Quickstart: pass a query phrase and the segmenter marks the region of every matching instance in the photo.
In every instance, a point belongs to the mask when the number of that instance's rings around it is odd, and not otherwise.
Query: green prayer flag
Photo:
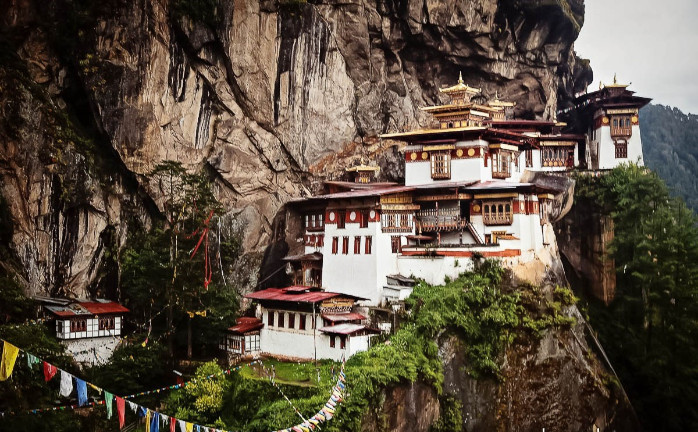
[[[107,409],[107,419],[111,419],[112,415],[112,403],[114,396],[114,395],[109,392],[105,390],[104,392],[105,394],[105,402]]]

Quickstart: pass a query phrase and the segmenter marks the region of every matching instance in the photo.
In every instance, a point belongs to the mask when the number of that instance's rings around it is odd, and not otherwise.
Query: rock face
[[[454,82],[460,70],[469,84],[483,88],[483,93],[517,101],[518,116],[545,119],[592,79],[588,65],[576,58],[571,48],[583,21],[583,0],[480,0],[469,2],[443,2],[427,0],[371,0],[366,2],[239,0],[230,1],[150,0],[109,0],[95,5],[59,0],[47,6],[37,0],[13,0],[0,6],[3,48],[0,80],[3,90],[0,159],[2,191],[15,225],[10,248],[17,258],[17,267],[32,291],[88,295],[109,270],[128,236],[128,221],[136,217],[143,222],[159,217],[164,195],[147,175],[159,162],[175,159],[191,170],[208,169],[216,179],[216,193],[229,211],[228,219],[243,227],[244,250],[259,258],[273,236],[273,220],[280,207],[291,197],[302,195],[319,178],[333,175],[360,156],[377,156],[389,178],[400,178],[393,151],[375,139],[379,133],[416,126],[425,119],[418,107],[438,102],[438,87]]]

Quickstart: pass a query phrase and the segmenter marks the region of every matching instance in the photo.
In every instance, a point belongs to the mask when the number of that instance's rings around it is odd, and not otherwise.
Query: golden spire
[[[464,82],[462,76],[462,71],[459,71],[459,77],[458,82],[459,84],[463,84]]]

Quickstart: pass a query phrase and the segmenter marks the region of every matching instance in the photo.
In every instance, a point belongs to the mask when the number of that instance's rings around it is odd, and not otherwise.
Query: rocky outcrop
[[[242,0],[193,2],[186,0],[109,0],[95,5],[58,0],[47,6],[35,0],[14,0],[1,4],[3,54],[17,61],[3,64],[3,88],[13,87],[12,73],[28,79],[17,92],[3,92],[4,116],[0,157],[3,192],[17,226],[11,247],[32,290],[86,295],[111,254],[102,254],[106,237],[117,253],[127,237],[127,220],[158,218],[164,195],[147,175],[160,161],[177,160],[190,169],[208,169],[216,179],[216,193],[228,210],[228,219],[242,228],[244,250],[257,257],[247,262],[258,263],[267,244],[272,240],[274,215],[289,198],[305,194],[318,178],[337,175],[359,157],[374,157],[382,162],[385,179],[400,179],[394,151],[376,138],[379,133],[416,126],[425,119],[418,107],[439,102],[438,88],[455,80],[460,70],[470,85],[481,87],[485,95],[515,100],[519,116],[549,119],[558,104],[564,104],[592,78],[588,65],[575,57],[572,46],[582,24],[584,7],[582,0],[481,0],[465,2],[375,0],[364,2]],[[30,114],[49,110],[69,120],[80,137],[93,146],[68,145],[52,127],[50,116]],[[58,166],[68,174],[57,176],[80,186],[82,194],[64,193],[80,200],[71,204],[62,199],[52,170]],[[53,146],[61,150],[56,162],[40,155]]]

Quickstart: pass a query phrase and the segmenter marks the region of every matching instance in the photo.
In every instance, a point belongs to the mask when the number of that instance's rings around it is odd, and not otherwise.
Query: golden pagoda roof
[[[622,84],[618,83],[617,78],[617,74],[614,74],[613,83],[611,84],[604,84],[600,81],[600,89],[603,88],[626,88],[631,84]]]
[[[515,102],[503,101],[499,100],[497,91],[495,94],[495,99],[492,101],[488,101],[487,104],[492,107],[503,107],[501,108],[508,107],[512,107],[516,105],[516,103]]]
[[[462,92],[469,93],[473,95],[481,93],[481,89],[477,88],[471,87],[465,84],[462,78],[462,73],[459,73],[459,79],[457,84],[453,86],[445,88],[439,89],[440,92],[445,94],[458,93]]]
[[[424,107],[420,107],[420,110],[431,113],[442,111],[449,111],[458,110],[467,111],[471,110],[487,112],[494,112],[501,111],[502,107],[496,107],[477,104],[470,102],[463,104],[451,104],[431,106]]]
[[[380,167],[366,165],[362,163],[363,164],[361,164],[357,166],[346,168],[347,173],[348,172],[368,172],[366,171],[378,172],[380,171]]]
[[[475,126],[467,126],[469,127],[464,127],[441,129],[422,129],[405,132],[391,133],[387,134],[383,134],[378,137],[383,138],[387,138],[389,139],[423,135],[439,133],[440,134],[447,134],[459,132],[476,131],[482,131],[488,129],[487,127]]]

